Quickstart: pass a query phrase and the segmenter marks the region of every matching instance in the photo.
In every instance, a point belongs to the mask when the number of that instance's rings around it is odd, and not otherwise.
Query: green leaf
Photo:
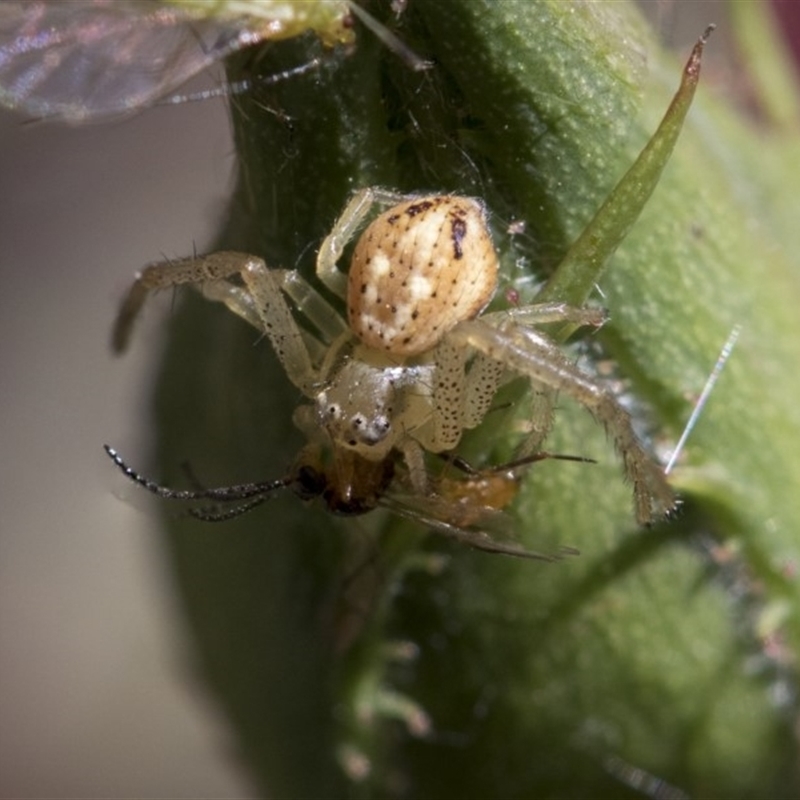
[[[531,468],[514,511],[524,543],[537,551],[576,545],[582,555],[551,566],[494,556],[443,543],[379,512],[340,521],[291,497],[279,497],[257,512],[216,528],[165,513],[171,557],[204,672],[237,730],[243,758],[261,786],[273,796],[633,796],[654,791],[656,778],[694,797],[796,796],[793,735],[800,626],[796,580],[800,421],[797,206],[794,182],[800,163],[797,136],[755,126],[701,88],[661,181],[606,269],[594,298],[610,309],[611,321],[586,349],[586,361],[611,361],[653,446],[674,443],[729,331],[741,325],[741,338],[673,477],[686,502],[683,517],[645,531],[635,529],[628,487],[601,430],[583,410],[561,402],[547,449],[592,456],[598,465],[549,461]],[[355,50],[324,54],[319,72],[234,101],[234,119],[241,170],[240,190],[223,243],[263,254],[270,265],[313,271],[314,250],[353,190],[373,183],[403,190],[439,189],[483,196],[491,210],[506,279],[529,299],[529,281],[546,281],[653,133],[680,81],[680,62],[664,54],[628,3],[413,0],[395,23],[401,39],[437,66],[415,73],[361,28]],[[175,318],[158,390],[158,456],[166,482],[176,483],[184,460],[207,485],[279,477],[303,442],[289,423],[298,399],[266,345],[223,309],[188,296]],[[471,455],[493,462],[513,438],[508,415],[495,414],[467,442]],[[263,53],[256,66],[267,73],[301,63],[320,47],[311,36],[280,44]],[[525,236],[506,234],[510,220],[525,220]],[[238,62],[236,77],[254,66]]]

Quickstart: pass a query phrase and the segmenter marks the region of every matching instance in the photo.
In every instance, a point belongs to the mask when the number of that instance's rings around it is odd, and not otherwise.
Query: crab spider
[[[449,195],[403,195],[378,188],[365,188],[355,194],[321,245],[315,271],[322,284],[346,303],[347,320],[296,271],[272,269],[258,256],[229,251],[148,266],[139,273],[122,306],[114,332],[114,350],[125,350],[135,318],[150,291],[186,284],[195,285],[207,298],[223,303],[269,339],[290,381],[311,401],[297,408],[294,420],[313,446],[329,447],[343,456],[348,452],[377,465],[401,452],[413,491],[423,496],[429,489],[424,453],[445,453],[456,447],[464,431],[481,424],[500,385],[522,375],[544,399],[542,415],[531,421],[532,432],[520,448],[520,455],[533,453],[551,428],[554,395],[565,394],[584,406],[606,430],[613,441],[633,489],[636,519],[641,525],[650,523],[671,511],[676,501],[662,470],[635,435],[630,416],[606,387],[576,367],[537,326],[553,322],[598,326],[606,319],[602,310],[554,303],[528,305],[498,312],[484,312],[497,289],[498,260],[487,225],[485,208],[478,199]],[[346,245],[357,234],[374,204],[388,208],[360,233],[347,274],[338,265]],[[313,333],[297,325],[289,303],[308,321]]]

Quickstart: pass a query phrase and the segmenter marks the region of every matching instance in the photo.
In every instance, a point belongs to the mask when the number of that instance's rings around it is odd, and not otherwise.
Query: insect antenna
[[[266,493],[256,497],[248,502],[227,509],[223,509],[218,507],[210,507],[190,508],[187,513],[192,517],[205,522],[224,522],[238,517],[249,512],[262,504],[269,499],[270,494]]]
[[[596,459],[588,457],[566,454],[560,454],[547,451],[541,451],[527,456],[516,459],[503,464],[492,467],[489,471],[494,472],[503,472],[512,470],[543,460],[549,459],[584,463],[597,464]]]
[[[255,498],[252,504],[244,504],[253,507],[266,499],[266,495],[278,489],[287,487],[293,482],[293,478],[289,476],[273,481],[247,483],[218,488],[184,490],[163,486],[137,472],[125,462],[116,450],[105,444],[104,449],[112,460],[127,477],[152,493],[165,499],[186,501],[201,500],[211,500],[224,503]],[[245,510],[250,510],[248,506]]]
[[[272,74],[252,79],[245,79],[229,82],[217,87],[193,92],[173,94],[158,101],[156,106],[181,105],[187,103],[200,102],[222,97],[231,97],[244,94],[258,87],[273,85],[289,79],[301,76],[318,69],[323,62],[318,56],[304,63]]]
[[[552,453],[548,451],[541,451],[536,453],[483,469],[476,469],[461,456],[443,453],[437,454],[444,461],[467,475],[474,476],[512,471],[516,469],[543,460],[550,459],[597,464],[596,460],[592,458],[574,455]]]

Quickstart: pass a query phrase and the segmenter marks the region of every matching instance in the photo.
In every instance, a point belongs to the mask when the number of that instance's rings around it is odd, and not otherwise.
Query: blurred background
[[[230,756],[233,749],[213,704],[195,680],[149,507],[125,482],[101,449],[105,441],[118,447],[133,464],[146,464],[150,429],[150,393],[160,352],[159,324],[169,312],[169,293],[149,312],[126,358],[112,358],[108,337],[117,305],[137,269],[147,262],[209,248],[233,185],[234,160],[225,102],[211,101],[150,110],[123,122],[74,127],[51,123],[26,123],[20,114],[0,113],[0,573],[0,797],[156,797],[248,797],[248,785]]]
[[[0,111],[0,559],[0,797],[247,797],[253,794],[225,723],[193,672],[191,652],[160,552],[157,518],[147,501],[124,480],[103,453],[102,443],[113,444],[134,465],[146,465],[151,437],[150,398],[162,340],[159,329],[169,312],[169,292],[150,308],[127,357],[113,359],[107,344],[115,310],[136,269],[150,261],[206,250],[214,239],[233,184],[234,158],[225,103],[211,101],[150,110],[123,122],[74,128],[56,124],[24,123],[23,116]],[[706,23],[722,17],[720,3],[654,2],[645,4],[659,29],[682,48],[693,41]],[[726,39],[722,29],[707,52],[711,63]]]

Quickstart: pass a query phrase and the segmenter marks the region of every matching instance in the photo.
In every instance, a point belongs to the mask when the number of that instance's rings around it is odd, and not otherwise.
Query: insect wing
[[[58,117],[71,122],[83,122],[124,114],[149,105],[175,89],[202,69],[260,38],[242,19],[201,18],[187,9],[145,1],[100,0],[72,2],[22,2],[3,0],[0,4],[0,102],[38,117]]]
[[[508,514],[493,508],[474,506],[469,508],[467,520],[463,504],[451,502],[439,496],[400,495],[393,493],[382,498],[380,504],[399,516],[427,526],[432,530],[464,545],[487,552],[537,560],[558,561],[563,554],[548,554],[531,551],[512,541],[511,530],[512,521]]]

